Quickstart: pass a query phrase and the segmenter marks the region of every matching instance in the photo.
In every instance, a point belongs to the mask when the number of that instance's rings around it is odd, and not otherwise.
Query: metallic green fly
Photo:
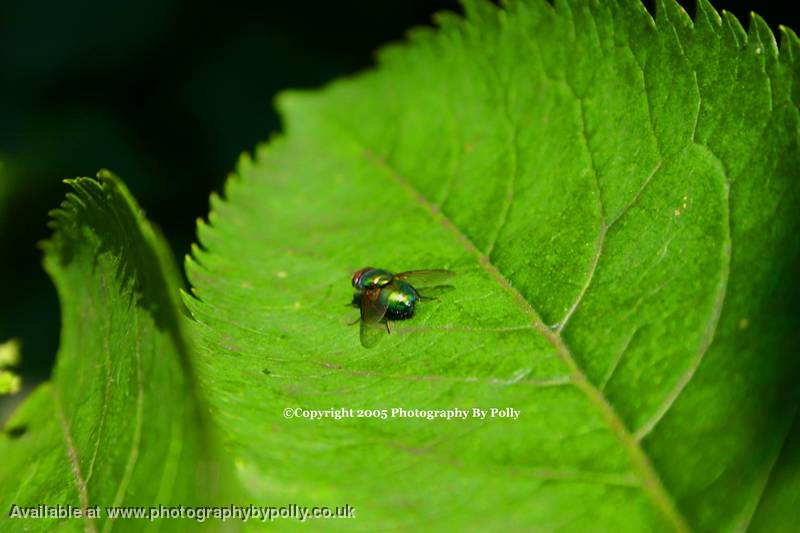
[[[413,316],[418,301],[436,299],[437,295],[452,289],[452,286],[440,284],[455,275],[452,271],[442,269],[411,271],[394,274],[385,270],[371,267],[366,267],[355,272],[352,278],[352,285],[357,291],[353,298],[353,305],[360,308],[360,339],[363,346],[367,348],[374,346],[383,336],[384,332],[390,333],[388,322],[392,320],[405,320]]]

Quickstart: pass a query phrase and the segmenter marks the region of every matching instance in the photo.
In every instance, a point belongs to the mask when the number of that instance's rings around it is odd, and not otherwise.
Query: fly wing
[[[455,287],[448,285],[436,285],[438,286],[423,287],[419,292],[420,297],[424,300],[433,300],[438,299],[439,296],[455,289]]]
[[[382,291],[382,288],[373,288],[362,291],[360,302],[361,317],[362,323],[367,323],[374,324],[380,321],[385,315],[388,305],[388,300],[381,300],[380,296]]]
[[[371,323],[362,320],[360,326],[360,340],[363,347],[370,348],[376,345],[386,334],[386,330],[383,324],[377,323]]]
[[[425,270],[409,271],[395,274],[395,278],[407,281],[415,287],[422,287],[438,285],[452,278],[456,274],[450,270],[440,269],[432,269],[430,270]]]
[[[366,349],[374,346],[378,343],[385,333],[385,328],[379,323],[385,316],[388,304],[388,300],[382,300],[380,296],[383,288],[375,288],[362,291],[360,302],[361,317],[360,334],[360,339],[362,344]]]

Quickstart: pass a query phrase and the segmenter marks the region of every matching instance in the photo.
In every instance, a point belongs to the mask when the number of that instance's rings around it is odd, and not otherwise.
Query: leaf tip
[[[737,45],[742,46],[747,40],[747,34],[738,18],[732,13],[724,9],[721,13],[724,25],[728,28]]]
[[[691,28],[693,25],[692,18],[684,8],[684,7],[675,0],[659,0],[657,8],[657,22],[660,17],[665,18],[664,22],[668,21],[671,25],[676,27]]]
[[[755,44],[755,53],[760,54],[768,52],[770,58],[777,58],[779,52],[777,42],[773,33],[766,21],[759,15],[751,10],[750,14],[749,31],[749,36]]]
[[[798,50],[800,49],[800,40],[795,32],[790,28],[784,25],[780,25],[779,30],[781,34],[780,45],[781,55],[786,57],[787,61],[791,63],[798,54]]]
[[[296,109],[300,105],[301,101],[304,97],[304,92],[297,90],[284,90],[277,93],[273,100],[274,107],[277,109],[281,117],[286,117]]]
[[[202,300],[197,296],[194,288],[189,289],[191,292],[184,290],[182,287],[179,291],[179,296],[182,301],[186,307],[188,311],[188,316],[191,320],[196,322],[196,318],[192,309],[191,304],[194,302],[201,302]]]
[[[96,173],[96,177],[101,180],[110,180],[119,181],[119,178],[112,172],[108,169],[104,168],[100,168]]]
[[[697,0],[695,17],[696,21],[708,21],[713,27],[717,28],[721,27],[722,19],[720,15],[710,2],[709,0]]]

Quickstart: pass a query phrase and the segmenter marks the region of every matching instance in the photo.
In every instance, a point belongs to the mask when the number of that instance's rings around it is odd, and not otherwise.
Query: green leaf
[[[191,350],[184,328],[178,296],[179,279],[163,239],[145,219],[127,190],[115,177],[102,172],[96,180],[84,178],[69,181],[74,191],[54,214],[55,235],[45,245],[45,266],[60,293],[62,318],[61,346],[51,382],[39,387],[11,418],[0,436],[0,509],[4,530],[50,531],[54,529],[109,531],[113,524],[101,508],[111,505],[189,505],[216,500],[219,471],[214,445],[189,358]],[[12,517],[13,506],[34,507],[41,504],[82,508],[101,507],[100,518],[64,519],[21,519]],[[181,520],[163,522],[162,529],[181,529]]]
[[[703,0],[693,22],[673,0],[659,1],[655,22],[637,1],[599,2],[512,2],[506,10],[478,0],[467,2],[467,19],[443,13],[438,30],[412,30],[409,43],[383,49],[377,70],[335,83],[321,92],[287,93],[279,101],[288,132],[242,162],[198,232],[200,245],[186,265],[196,299],[188,298],[200,353],[198,372],[250,498],[271,502],[355,506],[358,529],[500,530],[513,526],[543,530],[746,529],[758,505],[798,406],[798,362],[789,349],[797,339],[798,182],[798,38],[784,28],[780,51],[763,20],[754,15],[747,34],[731,14],[719,15]],[[363,350],[352,322],[350,273],[366,264],[394,270],[448,268],[457,271],[456,290],[421,306],[413,320],[399,322],[375,349]],[[519,409],[520,417],[450,420],[403,418],[285,419],[284,409],[452,409]]]

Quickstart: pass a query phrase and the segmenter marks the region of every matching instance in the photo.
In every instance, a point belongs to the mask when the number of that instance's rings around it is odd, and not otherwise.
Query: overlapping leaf
[[[6,425],[0,437],[0,506],[5,529],[36,531],[69,530],[101,531],[140,530],[148,521],[111,522],[106,513],[106,506],[188,506],[216,500],[225,485],[205,413],[199,400],[177,294],[179,285],[173,262],[161,238],[144,219],[127,191],[115,177],[102,172],[97,180],[79,179],[71,182],[74,191],[54,214],[55,236],[45,244],[45,264],[58,289],[62,307],[62,339],[52,381],[38,388]],[[20,518],[23,509],[41,505],[101,509],[98,518]],[[179,530],[186,525],[180,521],[166,521],[159,527]]]

